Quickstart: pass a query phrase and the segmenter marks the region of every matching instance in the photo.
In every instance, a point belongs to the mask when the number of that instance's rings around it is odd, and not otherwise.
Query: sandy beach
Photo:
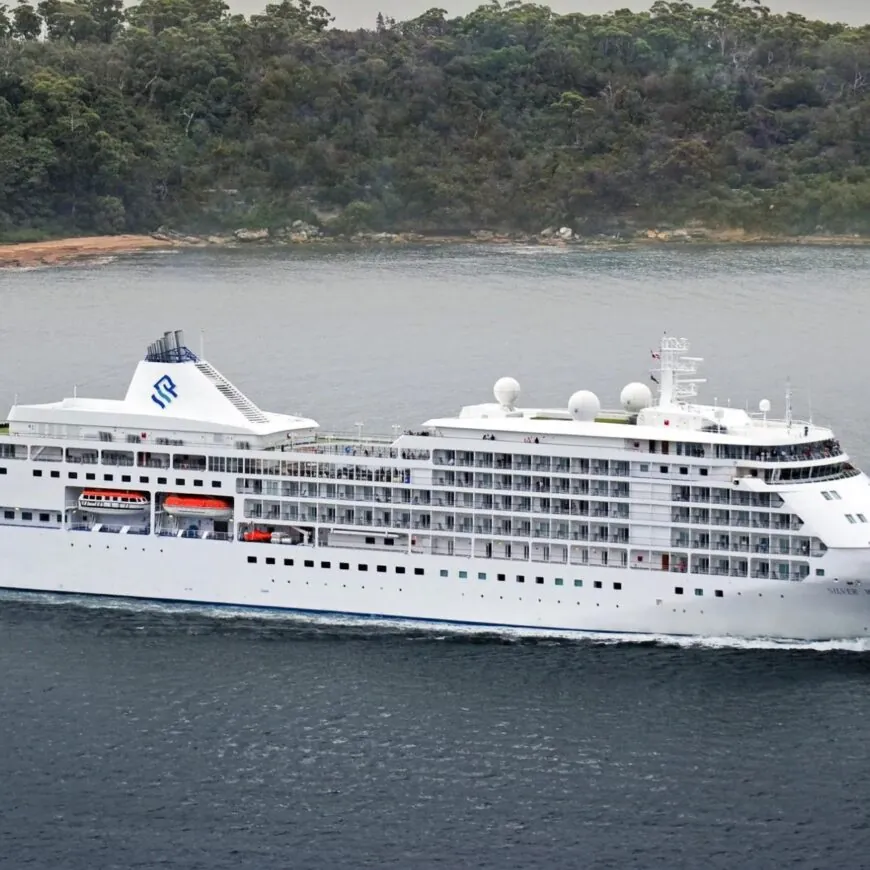
[[[113,236],[85,237],[41,242],[0,245],[0,267],[21,268],[50,265],[59,265],[73,262],[147,250],[166,249],[175,245],[173,241],[159,240],[147,235],[121,235]]]

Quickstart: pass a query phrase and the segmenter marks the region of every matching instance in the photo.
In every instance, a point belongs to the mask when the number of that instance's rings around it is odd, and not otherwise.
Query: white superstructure
[[[629,384],[621,393],[619,411],[603,411],[595,394],[578,390],[561,409],[519,407],[520,385],[510,377],[497,381],[494,402],[464,407],[458,416],[435,419],[394,438],[323,435],[314,420],[262,411],[213,367],[187,349],[180,332],[169,332],[149,347],[122,401],[71,398],[47,405],[14,405],[0,434],[0,537],[4,588],[568,631],[821,639],[870,637],[870,488],[829,429],[791,419],[773,420],[766,400],[758,413],[695,403],[697,364],[683,339],[665,337],[655,354],[658,400],[644,383]]]

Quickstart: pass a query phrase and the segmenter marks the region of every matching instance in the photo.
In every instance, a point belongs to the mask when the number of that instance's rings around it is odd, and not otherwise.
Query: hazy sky
[[[462,14],[481,5],[480,0],[317,0],[336,16],[336,26],[347,28],[372,26],[379,11],[400,20],[412,18],[433,7],[445,8],[450,14]],[[774,12],[792,11],[813,18],[842,21],[852,24],[870,24],[870,0],[765,0],[765,4]],[[654,0],[549,0],[539,1],[560,13],[573,12],[596,13],[621,8],[629,8],[637,11],[648,9]],[[265,6],[266,0],[226,0],[234,11],[247,13],[259,11]],[[696,5],[711,5],[713,1],[703,2],[697,1]]]

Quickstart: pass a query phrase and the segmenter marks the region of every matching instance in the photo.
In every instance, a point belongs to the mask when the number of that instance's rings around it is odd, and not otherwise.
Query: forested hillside
[[[297,219],[332,221],[334,230],[399,229],[458,231],[476,228],[539,230],[549,224],[568,224],[582,233],[695,220],[711,225],[784,232],[870,233],[870,26],[858,29],[770,13],[755,2],[716,0],[708,9],[659,0],[648,12],[558,16],[540,4],[494,1],[453,20],[437,8],[409,22],[373,21],[370,31],[333,30],[328,11],[305,0],[286,0],[248,18],[230,14],[221,0],[146,0],[124,11],[119,0],[40,1],[0,5],[0,236],[148,231],[163,223],[197,232],[233,225],[269,226]]]

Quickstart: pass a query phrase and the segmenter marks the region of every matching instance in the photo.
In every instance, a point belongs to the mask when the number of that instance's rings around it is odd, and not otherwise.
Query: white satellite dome
[[[646,384],[635,382],[625,386],[621,392],[620,397],[620,401],[624,409],[630,413],[637,413],[642,410],[651,406],[652,402],[652,393],[650,389]]]
[[[495,383],[493,391],[494,397],[496,401],[501,406],[505,408],[512,409],[520,395],[520,385],[513,377],[502,377]]]
[[[771,408],[771,404],[770,400],[766,399],[762,399],[759,403],[759,409],[762,413],[766,413],[770,412]]]
[[[601,403],[597,396],[592,392],[585,390],[581,390],[574,393],[570,398],[568,404],[568,408],[569,412],[574,419],[578,421],[592,421],[599,415],[601,408]]]

